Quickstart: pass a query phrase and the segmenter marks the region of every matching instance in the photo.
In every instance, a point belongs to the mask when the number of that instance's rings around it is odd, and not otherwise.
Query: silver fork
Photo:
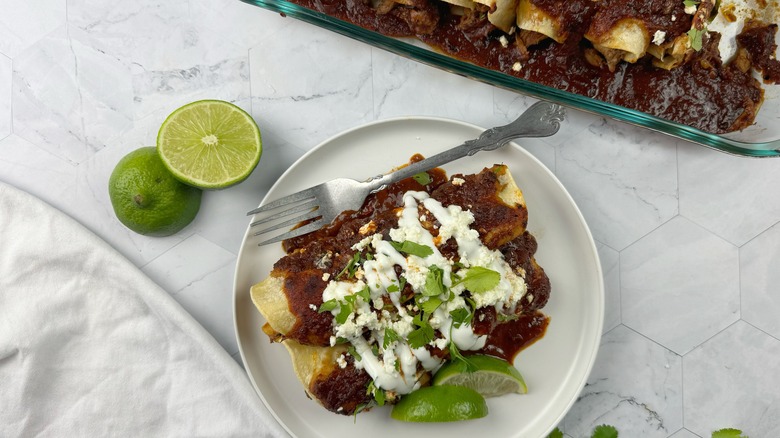
[[[556,133],[565,114],[563,107],[545,102],[537,102],[512,122],[504,126],[492,128],[485,131],[476,139],[467,141],[461,145],[401,168],[393,172],[375,177],[363,182],[345,178],[337,178],[273,201],[248,212],[247,215],[261,215],[249,227],[265,226],[254,233],[255,236],[266,235],[270,232],[295,226],[305,221],[311,221],[302,226],[263,241],[259,245],[270,244],[316,231],[330,222],[343,211],[359,209],[368,195],[378,191],[393,183],[466,156],[470,156],[480,151],[494,150],[503,146],[513,139],[524,137],[547,137]]]

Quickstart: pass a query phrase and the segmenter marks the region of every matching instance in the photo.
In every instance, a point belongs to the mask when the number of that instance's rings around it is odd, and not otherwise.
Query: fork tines
[[[289,231],[260,242],[259,245],[274,243],[314,231],[322,227],[323,221],[318,211],[319,207],[315,194],[316,186],[312,188],[281,198],[248,212],[247,215],[258,215],[257,219],[250,224],[251,228],[261,226],[253,235],[260,236],[281,229],[285,229]],[[311,221],[290,231],[288,228],[307,221]]]

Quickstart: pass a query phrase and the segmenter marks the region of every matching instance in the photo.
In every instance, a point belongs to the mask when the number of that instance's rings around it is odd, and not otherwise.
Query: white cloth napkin
[[[144,436],[243,436],[262,437],[286,435],[261,403],[240,367],[199,324],[194,321],[169,295],[102,240],[64,214],[24,192],[0,182],[0,437],[54,436],[61,437],[88,436]]]

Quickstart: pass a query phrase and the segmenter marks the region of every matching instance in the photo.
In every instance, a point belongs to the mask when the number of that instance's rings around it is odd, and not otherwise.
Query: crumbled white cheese
[[[347,365],[347,362],[344,354],[342,352],[342,354],[338,356],[337,360],[336,360],[340,368],[344,369]]]
[[[660,45],[664,42],[666,36],[666,32],[665,31],[657,30],[654,35],[653,40],[652,39],[653,44]]]
[[[312,311],[318,311],[318,307],[317,306],[313,304],[309,304],[308,308],[309,307]]]
[[[322,276],[322,281],[326,281],[325,282],[329,281],[331,274],[326,272]]]
[[[689,6],[685,6],[685,8],[684,10],[686,14],[693,15],[695,14],[698,8],[697,5],[691,5]]]
[[[499,41],[503,48],[507,48],[509,45],[508,39],[503,35],[500,36]]]
[[[444,338],[438,338],[434,340],[431,343],[433,346],[442,350],[446,349],[448,345],[449,341],[448,339]]]
[[[465,182],[465,180],[461,178],[457,177],[456,177],[452,179],[451,183],[456,186],[462,186]]]
[[[519,72],[522,68],[522,64],[519,62],[515,62],[512,67],[512,70],[516,72]]]
[[[671,21],[674,22],[676,21],[676,16],[674,15],[671,16]]]

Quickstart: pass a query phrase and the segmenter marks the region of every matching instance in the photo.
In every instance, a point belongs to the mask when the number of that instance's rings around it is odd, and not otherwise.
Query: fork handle
[[[514,121],[506,125],[489,129],[483,132],[477,139],[469,140],[462,144],[417,162],[412,163],[393,172],[379,176],[369,181],[372,193],[380,190],[388,185],[464,157],[473,155],[480,151],[494,150],[504,146],[513,139],[524,137],[546,137],[555,134],[558,130],[565,113],[563,108],[559,105],[540,101],[532,105]]]

